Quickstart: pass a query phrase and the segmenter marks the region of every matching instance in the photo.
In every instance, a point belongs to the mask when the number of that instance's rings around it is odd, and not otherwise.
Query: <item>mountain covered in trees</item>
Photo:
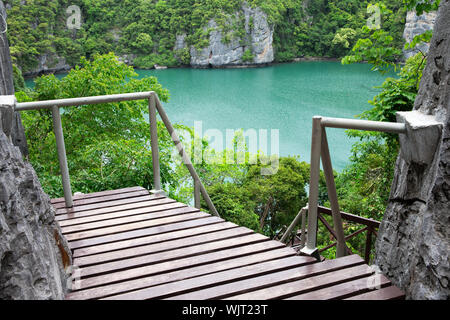
[[[347,55],[358,39],[367,37],[362,28],[370,15],[367,11],[368,0],[191,0],[78,0],[7,0],[6,4],[8,15],[8,34],[14,63],[25,74],[35,74],[45,70],[61,70],[76,65],[82,56],[90,57],[97,53],[102,54],[113,52],[126,62],[138,68],[152,68],[155,64],[167,66],[199,65],[198,61],[205,60],[203,66],[208,66],[215,50],[221,54],[221,50],[239,50],[236,56],[222,59],[215,65],[238,64],[252,64],[289,61],[305,56],[338,58]],[[382,13],[382,26],[390,35],[396,47],[401,48],[403,44],[402,36],[407,11],[402,0],[382,0],[388,10]],[[80,8],[81,23],[79,28],[69,28],[67,23],[73,13],[69,7],[74,5]],[[265,43],[261,48],[258,43]]]

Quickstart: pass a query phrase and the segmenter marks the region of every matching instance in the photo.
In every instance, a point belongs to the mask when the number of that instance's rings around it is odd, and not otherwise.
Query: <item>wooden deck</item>
[[[373,272],[357,254],[321,263],[310,257],[298,256],[295,250],[248,229],[223,220],[163,196],[150,195],[148,191],[139,187],[74,196],[74,208],[65,209],[63,199],[52,199],[56,212],[56,217],[73,253],[74,276],[73,289],[65,298],[78,300],[91,299],[180,299],[198,300],[207,299],[346,299],[399,299],[405,296],[382,275],[374,276]],[[375,284],[378,289],[371,289]]]

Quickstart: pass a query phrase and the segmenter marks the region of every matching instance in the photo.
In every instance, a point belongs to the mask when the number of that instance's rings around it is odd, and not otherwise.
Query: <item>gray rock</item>
[[[244,52],[243,48],[240,44],[240,39],[233,39],[227,44],[223,43],[222,38],[222,34],[214,20],[211,20],[207,27],[212,29],[209,38],[209,45],[201,50],[197,50],[193,45],[190,49],[191,59],[191,65],[196,67],[215,66],[235,65],[242,64],[242,60],[241,59]]]
[[[258,64],[271,63],[274,59],[274,55],[272,43],[273,43],[273,27],[270,26],[267,19],[267,15],[263,13],[261,9],[257,8],[252,8],[247,6],[243,6],[243,9],[245,17],[245,21],[246,31],[250,36],[251,42],[252,52],[254,56],[254,63]],[[253,21],[253,28],[250,28],[250,19],[254,20]]]
[[[381,225],[376,243],[375,263],[392,282],[404,290],[408,299],[449,299],[450,295],[449,281],[450,273],[450,132],[450,26],[450,1],[446,0],[441,3],[436,21],[434,33],[414,109],[418,118],[421,113],[423,119],[429,122],[430,116],[434,121],[443,123],[438,133],[433,129],[424,131],[407,143],[416,143],[414,156],[413,148],[402,143],[402,150],[397,160],[395,174],[388,205]]]
[[[137,57],[137,54],[123,54],[118,56],[118,60],[128,65],[134,65],[134,62]]]
[[[185,34],[176,35],[176,39],[174,48],[173,50],[175,51],[185,49],[187,46],[185,39],[186,38],[186,34],[184,33]]]
[[[407,133],[399,136],[401,148],[400,152],[403,159],[410,164],[415,163],[421,166],[427,166],[431,165],[436,153],[438,146],[440,142],[443,125],[441,122],[436,121],[435,117],[431,115],[425,115],[418,111],[413,111],[409,112],[397,112],[397,122],[406,124],[407,129]]]
[[[51,205],[49,197],[44,193],[34,170],[30,164],[23,160],[23,154],[12,142],[16,143],[18,136],[24,135],[19,116],[14,111],[15,100],[13,87],[11,62],[7,40],[5,34],[0,34],[0,188],[0,300],[7,299],[63,299],[67,290],[71,261],[70,251],[58,225],[55,220],[55,211]],[[4,13],[4,5],[0,0],[0,13]]]
[[[55,212],[48,197],[43,191],[33,168],[23,160],[19,149],[11,144],[4,132],[0,130],[0,299],[12,299],[16,300],[31,299],[63,299],[68,287],[68,280],[71,262],[70,250],[54,218]]]
[[[32,71],[24,72],[24,76],[38,76],[44,74],[61,72],[70,70],[71,66],[67,63],[65,58],[53,53],[44,53],[39,56],[38,60],[38,64]]]
[[[422,34],[429,30],[433,30],[436,18],[436,12],[425,13],[419,16],[418,17],[415,11],[411,11],[407,13],[406,22],[403,37],[407,43],[411,42],[415,36]],[[427,53],[429,49],[429,43],[422,43],[417,45],[415,49],[404,50],[405,59],[407,59],[420,51]]]
[[[191,65],[195,67],[206,67],[210,66],[214,67],[244,65],[247,64],[264,64],[272,62],[274,58],[272,43],[273,41],[273,26],[269,25],[266,14],[259,8],[252,8],[244,3],[241,11],[237,12],[235,18],[239,19],[239,15],[243,15],[245,22],[245,35],[243,39],[237,38],[233,38],[228,43],[224,43],[222,32],[214,20],[210,20],[206,29],[211,29],[209,36],[209,45],[199,50],[192,46],[190,49],[191,61]],[[245,62],[241,59],[247,49],[250,49],[254,57],[253,61]]]
[[[8,40],[5,33],[0,33],[0,95],[10,95],[14,94],[14,87],[12,73],[12,65],[11,61],[9,45]],[[14,112],[12,115],[13,119],[12,120],[11,137],[13,141],[14,145],[18,146],[24,156],[28,155],[28,148],[24,131],[21,120],[20,113]],[[4,18],[0,18],[6,20],[7,14],[4,5],[2,1],[0,1],[0,15]]]

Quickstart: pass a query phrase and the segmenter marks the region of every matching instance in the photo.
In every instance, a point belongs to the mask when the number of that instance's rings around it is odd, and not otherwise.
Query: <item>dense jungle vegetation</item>
[[[320,57],[342,57],[349,53],[356,41],[365,36],[360,27],[366,24],[368,0],[186,0],[151,1],[147,0],[7,0],[9,29],[8,33],[13,59],[22,72],[26,73],[36,68],[38,57],[45,55],[49,63],[57,56],[65,58],[69,65],[75,66],[82,56],[91,57],[95,54],[105,54],[111,51],[120,56],[135,54],[134,66],[140,68],[151,68],[156,64],[170,66],[189,64],[190,54],[188,47],[174,52],[176,35],[186,34],[186,44],[198,48],[205,47],[208,43],[210,29],[205,28],[209,21],[214,18],[224,35],[223,40],[228,41],[235,37],[245,41],[245,34],[243,14],[235,15],[241,12],[244,1],[251,6],[258,6],[267,14],[269,23],[274,26],[274,40],[275,62],[289,61],[297,57],[309,56]],[[393,38],[394,44],[398,47],[403,45],[402,35],[407,11],[400,0],[381,0],[390,12],[383,15],[383,26]],[[78,5],[81,10],[81,28],[69,30],[66,23],[70,14],[65,9],[72,5]],[[248,60],[252,59],[251,52],[248,52]]]
[[[143,10],[124,10],[129,1],[85,1],[83,3],[91,18],[90,27],[71,35],[55,28],[52,37],[45,33],[59,16],[53,14],[58,7],[66,5],[66,1],[32,1],[36,6],[24,5],[30,17],[41,16],[53,19],[26,35],[19,35],[33,19],[18,19],[10,8],[10,34],[15,61],[23,68],[31,67],[37,54],[50,50],[55,50],[73,60],[77,66],[61,79],[49,74],[38,78],[34,90],[24,89],[22,80],[17,76],[16,95],[19,101],[40,100],[155,90],[163,102],[171,97],[153,76],[138,80],[133,68],[120,62],[114,53],[103,54],[99,49],[119,51],[129,49],[120,41],[115,43],[108,32],[116,20],[115,11],[105,9],[122,3],[122,17],[153,13]],[[148,110],[145,102],[123,102],[99,106],[96,110],[83,106],[64,110],[62,116],[73,191],[88,192],[139,185],[152,189],[152,165],[149,147],[149,131],[145,116]],[[280,158],[280,169],[275,175],[263,176],[259,172],[263,164],[259,160],[257,165],[220,163],[213,165],[204,162],[195,166],[213,201],[223,218],[272,237],[292,221],[297,213],[307,202],[306,188],[309,181],[309,164],[294,157]],[[330,29],[318,27],[316,36],[310,30],[305,33],[318,39],[304,42],[299,34],[291,30],[283,37],[279,29],[276,42],[278,57],[296,57],[302,52],[312,55],[345,55],[343,63],[368,61],[380,72],[396,66],[396,60],[402,48],[399,38],[400,24],[386,22],[381,29],[371,30],[355,21],[364,17],[366,1],[311,1],[317,17],[326,11],[315,23],[307,24],[308,28],[329,23]],[[397,137],[391,134],[348,132],[349,135],[360,137],[360,141],[354,145],[351,164],[335,177],[342,211],[381,220],[389,195],[389,190],[399,146]],[[241,1],[138,1],[157,11],[160,7],[174,9],[173,21],[167,20],[167,15],[161,14],[161,20],[156,24],[160,29],[145,29],[151,26],[130,27],[128,37],[133,38],[133,29],[151,32],[152,40],[146,44],[153,49],[168,51],[153,51],[155,57],[171,57],[169,35],[174,25],[193,30],[209,19],[208,14],[217,14],[213,6],[220,6],[224,12],[233,11]],[[50,111],[44,110],[23,112],[23,120],[30,149],[30,159],[46,192],[53,197],[63,196]],[[396,78],[389,78],[382,84],[380,93],[370,101],[373,108],[362,114],[361,118],[379,121],[395,121],[395,111],[412,110],[426,58],[425,54],[419,53],[403,64]],[[192,182],[187,171],[173,155],[174,151],[170,138],[162,123],[158,123],[162,182],[169,196],[184,202],[192,201]],[[264,1],[270,18],[293,29],[297,25],[281,19],[282,13],[294,17],[298,5],[293,1]],[[354,21],[355,37],[352,32],[342,31],[340,37],[335,36],[340,28],[348,25],[339,23],[339,14],[345,10],[355,9],[346,13]],[[379,5],[387,17],[397,11],[415,8],[418,1],[410,0],[404,5]],[[354,252],[363,252],[364,237],[356,237],[347,243]],[[326,230],[320,228],[318,243],[323,247],[334,241]],[[320,202],[328,206],[326,188],[322,177],[320,185]],[[215,152],[203,141],[203,150],[223,159],[227,151]],[[345,223],[346,235],[356,230],[356,225]],[[430,34],[417,38],[414,42],[429,41]],[[192,133],[192,128],[176,125],[177,129]],[[419,4],[418,10],[432,10],[425,3]],[[235,138],[235,148],[243,141],[239,133]],[[184,13],[192,20],[174,19]],[[347,50],[337,50],[333,42],[339,43]],[[323,255],[333,257],[335,249],[330,249]],[[336,15],[324,10],[322,6],[335,10]],[[296,36],[298,41],[291,42],[287,38]],[[347,38],[348,44],[342,45],[342,39]],[[313,43],[309,51],[302,50]],[[142,48],[140,41],[134,49]],[[199,41],[199,36],[188,41]]]

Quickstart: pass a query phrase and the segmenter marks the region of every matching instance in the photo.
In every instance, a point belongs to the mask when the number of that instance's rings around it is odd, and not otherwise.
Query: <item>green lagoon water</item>
[[[384,77],[370,70],[370,66],[365,64],[343,65],[338,62],[325,62],[321,61],[281,64],[259,68],[237,69],[193,69],[187,68],[159,70],[136,70],[140,77],[156,76],[158,80],[170,93],[170,102],[163,104],[172,123],[181,123],[188,126],[194,126],[194,121],[202,121],[203,134],[209,129],[217,129],[222,132],[225,146],[226,129],[243,129],[268,130],[268,143],[270,152],[270,129],[279,129],[279,150],[281,156],[300,155],[300,160],[309,162],[311,141],[312,117],[318,115],[329,117],[339,117],[352,118],[371,107],[368,101],[376,95],[379,89],[373,88],[382,84]],[[334,169],[340,171],[348,164],[353,140],[348,138],[343,129],[327,129],[331,155]]]

